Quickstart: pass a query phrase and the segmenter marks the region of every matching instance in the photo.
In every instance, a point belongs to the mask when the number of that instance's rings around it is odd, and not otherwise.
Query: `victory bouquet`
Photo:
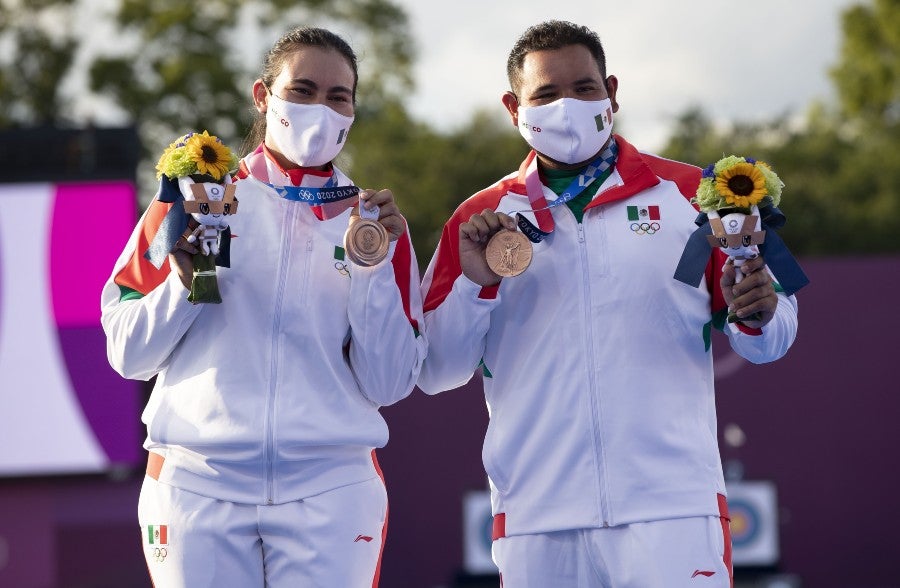
[[[720,247],[736,267],[735,281],[739,283],[743,275],[740,268],[746,260],[755,258],[762,253],[768,266],[785,292],[790,295],[808,283],[808,279],[775,231],[783,226],[786,218],[777,207],[780,201],[784,184],[768,164],[751,158],[732,155],[723,158],[704,169],[696,194],[691,201],[699,207],[701,214],[695,222],[699,227],[689,240],[675,273],[675,279],[698,287],[707,264],[711,247]],[[737,315],[729,314],[728,322],[738,321]]]
[[[205,132],[198,133],[191,132],[179,138],[168,146],[160,157],[156,168],[161,184],[159,199],[174,204],[166,219],[170,226],[162,232],[170,241],[161,248],[166,255],[177,247],[193,254],[193,276],[188,300],[195,303],[221,303],[215,265],[227,266],[230,232],[227,217],[236,213],[238,204],[230,173],[237,168],[238,159],[220,139]]]

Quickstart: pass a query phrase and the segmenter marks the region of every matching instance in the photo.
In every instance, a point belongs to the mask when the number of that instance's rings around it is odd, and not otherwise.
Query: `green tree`
[[[0,127],[63,124],[69,122],[65,101],[60,84],[72,66],[78,41],[72,29],[63,25],[72,20],[74,9],[73,0],[29,0],[27,7],[22,0],[0,0],[0,45],[4,50],[0,57],[0,116]]]
[[[871,2],[854,5],[843,12],[842,19],[843,38],[840,60],[831,70],[831,75],[838,91],[842,111],[848,116],[875,127],[887,126],[896,129],[900,119],[900,0],[872,0]]]
[[[179,0],[121,0],[115,18],[123,34],[138,40],[131,47],[95,61],[91,68],[91,88],[113,98],[140,126],[145,145],[154,153],[186,130],[210,130],[231,145],[239,144],[255,114],[250,105],[250,85],[257,75],[264,52],[292,24],[310,24],[333,28],[351,41],[362,58],[360,94],[373,101],[407,90],[411,87],[410,67],[413,51],[406,12],[389,0],[250,0],[210,0],[200,3],[186,3]]]
[[[768,121],[754,123],[734,122],[723,128],[715,128],[699,109],[689,109],[680,117],[663,155],[704,166],[727,154],[749,155],[769,162],[786,184],[781,206],[789,221],[781,233],[795,253],[806,255],[843,255],[900,252],[900,131],[900,0],[876,0],[847,8],[842,18],[843,46],[839,64],[831,70],[840,99],[839,105],[811,104],[803,125],[792,124],[789,113]]]
[[[794,253],[804,255],[838,255],[879,253],[900,251],[896,236],[900,230],[900,151],[897,138],[882,132],[873,132],[858,136],[849,132],[834,109],[818,104],[811,107],[804,122],[799,129],[788,123],[788,114],[770,121],[751,123],[736,122],[722,128],[697,123],[704,115],[693,110],[684,114],[667,146],[662,152],[664,156],[702,166],[708,165],[725,155],[735,154],[755,157],[771,164],[786,185],[780,207],[789,220],[781,233]],[[698,128],[706,128],[704,133],[691,133]]]
[[[99,48],[90,36],[96,32],[78,27],[76,16],[90,7],[90,0],[0,0],[0,126],[83,126],[93,121],[79,119],[71,105],[93,92],[119,108],[139,130],[146,156],[139,175],[141,187],[152,191],[152,170],[158,155],[171,140],[189,130],[209,130],[236,148],[256,113],[251,107],[250,87],[259,72],[264,51],[291,26],[306,24],[330,27],[350,41],[360,57],[360,96],[366,107],[359,115],[364,118],[379,110],[381,104],[412,89],[411,64],[415,53],[406,12],[391,0],[210,0],[200,3],[186,3],[179,0],[117,0],[111,13],[98,13],[95,29],[112,28],[116,31],[115,49]],[[83,86],[65,85],[78,73]],[[89,46],[94,50],[89,54],[82,53]],[[87,79],[82,76],[86,61]]]

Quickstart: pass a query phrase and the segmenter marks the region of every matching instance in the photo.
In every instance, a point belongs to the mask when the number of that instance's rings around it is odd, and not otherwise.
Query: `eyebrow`
[[[293,78],[290,83],[306,86],[311,89],[318,90],[319,86],[312,80],[305,78]],[[338,85],[339,86],[334,86],[328,89],[328,93],[344,93],[352,95],[353,93],[352,89],[347,87]]]
[[[531,93],[532,95],[535,94],[556,89],[557,88],[557,84],[544,84],[532,90]]]
[[[603,85],[603,83],[592,77],[585,77],[574,81],[571,85],[579,86],[577,85],[592,84],[590,83]],[[550,84],[545,84],[538,87],[531,92],[532,95],[543,92],[555,90],[560,86],[557,84]]]

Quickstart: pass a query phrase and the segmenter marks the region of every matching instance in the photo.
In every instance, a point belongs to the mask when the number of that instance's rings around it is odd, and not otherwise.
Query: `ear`
[[[512,91],[507,91],[501,98],[502,103],[510,115],[513,127],[518,127],[518,110],[519,104],[516,96]]]
[[[613,75],[611,75],[606,78],[606,87],[609,98],[611,102],[612,110],[614,113],[618,112],[619,106],[617,102],[616,97],[618,86],[618,79]]]
[[[254,83],[252,88],[253,100],[255,106],[259,113],[265,114],[267,110],[268,91],[265,85],[261,79],[257,79]]]

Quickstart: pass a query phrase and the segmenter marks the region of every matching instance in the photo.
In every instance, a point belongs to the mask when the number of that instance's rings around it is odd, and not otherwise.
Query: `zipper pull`
[[[578,232],[578,237],[579,243],[584,243],[585,241],[583,223],[579,223],[577,224]]]

